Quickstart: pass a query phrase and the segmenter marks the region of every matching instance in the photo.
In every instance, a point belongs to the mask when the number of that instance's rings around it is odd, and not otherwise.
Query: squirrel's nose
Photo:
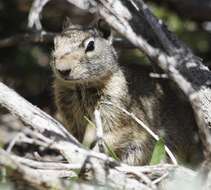
[[[69,70],[58,70],[58,71],[61,76],[62,77],[66,79],[69,75],[71,71],[71,69],[67,69]]]

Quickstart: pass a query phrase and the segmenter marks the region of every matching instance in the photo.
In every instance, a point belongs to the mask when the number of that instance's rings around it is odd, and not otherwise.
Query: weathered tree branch
[[[0,48],[12,47],[20,44],[27,43],[52,43],[54,38],[56,34],[54,33],[48,32],[44,32],[45,31],[41,32],[31,33],[24,34],[20,34],[3,39],[0,40]]]
[[[35,26],[37,30],[41,30],[42,28],[42,26],[40,20],[40,15],[44,6],[51,0],[37,0],[35,1],[34,1],[29,14],[28,21],[28,25],[30,28],[34,26]],[[66,0],[74,4],[81,9],[87,10],[89,9],[92,13],[92,8],[94,4],[93,5],[91,4],[96,2],[91,2],[88,0]]]
[[[48,188],[56,188],[61,189],[62,186],[61,183],[58,178],[52,175],[46,175],[46,173],[44,173],[44,174],[38,171],[23,165],[11,157],[8,153],[1,149],[0,150],[0,165],[2,165],[18,173],[17,174],[17,175],[20,174],[22,175],[22,180],[24,180],[28,182],[28,184],[38,189],[42,190]]]
[[[22,130],[26,135],[27,140],[23,138],[18,139],[19,142],[30,143],[36,144],[45,148],[50,148],[56,150],[62,154],[69,162],[73,164],[77,164],[82,166],[85,160],[93,160],[95,164],[91,166],[91,170],[95,172],[91,176],[95,178],[96,184],[107,185],[116,189],[121,189],[124,187],[128,187],[128,189],[144,189],[149,190],[150,183],[146,185],[141,182],[135,179],[131,179],[127,174],[120,171],[115,167],[120,167],[125,165],[115,161],[104,154],[86,150],[80,147],[80,144],[65,130],[63,126],[48,115],[36,107],[32,105],[2,83],[0,83],[0,104],[6,108],[12,113],[21,119],[26,125],[32,127],[25,130]],[[24,180],[28,180],[31,183],[34,175],[31,169],[29,169],[29,176],[27,173],[29,166],[22,165],[20,160],[13,160],[15,158],[1,150],[1,158],[0,163],[6,166],[10,166],[11,165],[4,161],[6,157],[12,162],[11,168],[27,176]],[[40,181],[44,179],[38,180],[37,178],[36,185],[39,185]],[[86,161],[84,167],[87,172],[87,161]],[[104,175],[103,181],[98,177]],[[86,176],[85,171],[80,173]],[[51,171],[46,170],[46,175]],[[114,175],[116,180],[114,182]],[[105,167],[108,170],[104,170]],[[107,171],[109,174],[107,177]]]
[[[7,86],[0,82],[0,92],[1,90],[0,99],[0,104],[5,107],[12,113],[17,116],[28,125],[35,129],[35,131],[37,131],[43,134],[50,135],[52,135],[52,138],[60,137],[60,139],[68,140],[77,145],[79,145],[78,141],[71,135],[67,132],[67,131],[60,123],[38,108],[34,106],[30,103],[20,96],[15,92],[7,87]]]
[[[138,189],[148,190],[157,189],[157,182],[161,183],[163,178],[165,182],[170,177],[169,173],[177,171],[180,167],[171,165],[149,166],[131,166],[115,161],[104,154],[91,151],[81,148],[79,143],[77,143],[73,137],[64,130],[62,126],[48,115],[29,103],[12,90],[0,83],[0,103],[23,121],[27,127],[25,130],[22,130],[23,136],[16,141],[18,144],[23,143],[35,144],[44,148],[50,148],[57,151],[70,162],[65,168],[65,164],[60,164],[56,165],[52,163],[47,163],[18,157],[12,154],[10,154],[0,149],[0,165],[6,166],[23,175],[23,179],[33,186],[39,189],[45,189],[50,187],[60,189],[64,189],[59,180],[60,177],[70,177],[75,174],[69,169],[75,169],[79,168],[83,165],[80,174],[80,178],[90,183],[84,184],[80,182],[74,184],[74,188],[79,189],[79,187],[85,189],[88,187],[93,188],[92,184],[106,187],[116,189],[127,189],[140,190]],[[196,175],[193,171],[187,169],[183,169],[187,172],[190,172],[189,176]],[[60,172],[56,171],[60,168]]]

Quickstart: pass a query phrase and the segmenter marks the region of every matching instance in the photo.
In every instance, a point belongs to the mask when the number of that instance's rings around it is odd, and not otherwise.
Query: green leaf
[[[95,124],[86,116],[84,116],[85,119],[88,123],[87,127],[92,127],[96,128]]]
[[[164,141],[161,137],[156,143],[153,151],[150,163],[150,165],[155,165],[161,163],[161,161],[165,159],[166,156],[165,147]]]
[[[14,190],[14,188],[12,184],[8,182],[6,183],[1,183],[0,181],[0,189],[3,190]]]
[[[111,147],[109,147],[107,143],[104,141],[104,143],[108,152],[108,153],[112,158],[116,160],[120,160],[116,154]]]
[[[1,167],[3,168],[0,168],[0,183],[6,183],[7,179],[6,181],[7,171],[5,167]]]

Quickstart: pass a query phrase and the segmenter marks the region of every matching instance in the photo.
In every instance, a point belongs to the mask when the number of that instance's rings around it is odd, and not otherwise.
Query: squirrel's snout
[[[69,79],[68,78],[71,72],[71,69],[66,69],[68,70],[58,70],[59,75],[63,78],[65,79]]]

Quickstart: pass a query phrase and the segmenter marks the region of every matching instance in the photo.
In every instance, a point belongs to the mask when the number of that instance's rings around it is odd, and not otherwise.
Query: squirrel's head
[[[53,58],[52,67],[57,78],[66,83],[78,83],[80,84],[89,82],[90,83],[100,82],[109,77],[116,71],[118,67],[116,58],[116,54],[111,43],[111,33],[109,29],[102,26],[105,23],[100,23],[101,21],[93,27],[84,28],[80,26],[70,24],[65,28],[61,34],[55,37],[54,42],[55,49],[53,53]]]

